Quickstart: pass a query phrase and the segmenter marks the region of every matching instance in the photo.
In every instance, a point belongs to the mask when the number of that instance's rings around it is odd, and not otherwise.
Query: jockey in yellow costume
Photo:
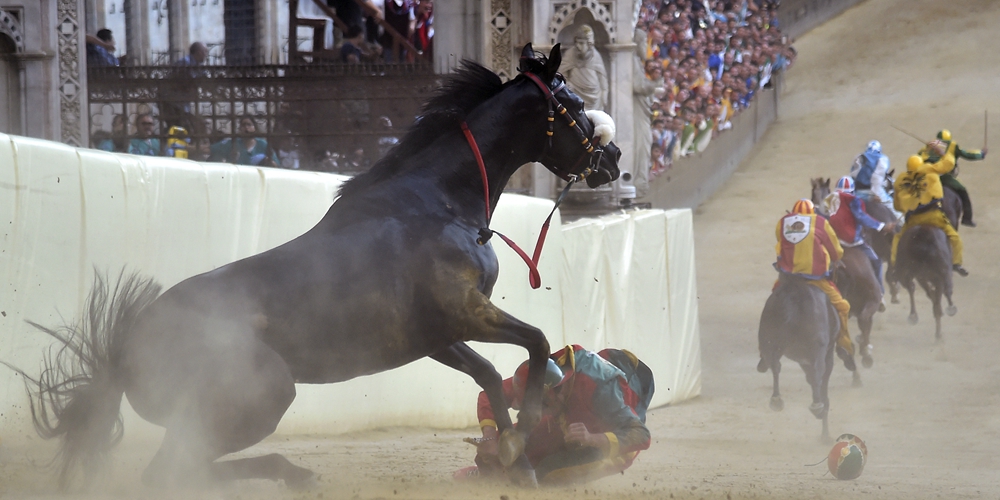
[[[961,224],[972,227],[976,227],[973,217],[971,201],[968,191],[958,180],[958,160],[962,158],[972,161],[984,160],[988,149],[974,150],[964,150],[955,143],[949,130],[941,130],[936,137],[943,143],[944,147],[938,150],[926,146],[917,153],[926,163],[937,163],[941,158],[942,151],[949,149],[954,145],[955,166],[950,173],[940,175],[942,185],[953,189],[962,201],[963,211]]]
[[[947,235],[952,251],[953,270],[964,277],[969,273],[961,266],[962,260],[963,245],[958,233],[949,221],[943,209],[943,189],[940,176],[951,172],[955,165],[955,150],[957,146],[952,142],[945,149],[944,142],[932,141],[927,147],[939,155],[940,160],[935,163],[925,163],[919,155],[910,156],[907,163],[907,172],[895,179],[894,207],[905,214],[905,222],[901,231],[894,236],[891,253],[891,262],[895,264],[898,246],[901,236],[911,227],[917,225],[927,225],[942,229]]]
[[[824,292],[837,311],[840,319],[840,330],[837,342],[837,353],[842,359],[849,370],[854,371],[856,367],[853,360],[854,348],[848,330],[848,320],[850,305],[842,296],[830,278],[832,266],[842,258],[844,251],[833,228],[825,218],[816,214],[811,200],[803,199],[796,202],[791,213],[784,216],[777,224],[776,233],[777,242],[776,249],[778,259],[774,266],[779,272],[797,275]]]

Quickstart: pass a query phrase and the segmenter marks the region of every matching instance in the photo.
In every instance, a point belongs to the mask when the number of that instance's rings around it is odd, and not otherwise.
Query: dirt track
[[[919,144],[889,127],[891,123],[930,138],[938,128],[949,128],[961,146],[979,148],[983,140],[983,108],[1000,111],[997,89],[1000,54],[994,33],[1000,25],[1000,3],[992,0],[869,0],[797,41],[800,57],[786,79],[779,120],[727,184],[696,212],[695,224],[704,370],[703,396],[687,403],[650,411],[649,423],[655,442],[625,474],[569,490],[524,491],[505,486],[461,485],[451,482],[450,472],[471,462],[473,450],[458,439],[475,430],[392,429],[339,437],[275,437],[249,451],[251,456],[276,450],[322,474],[318,489],[300,494],[268,482],[256,481],[209,492],[150,493],[139,486],[139,474],[154,450],[127,444],[116,455],[113,486],[85,498],[223,498],[227,499],[314,498],[567,498],[844,498],[847,494],[875,498],[1000,498],[1000,378],[996,296],[1000,296],[1000,266],[994,244],[1000,235],[1000,194],[995,155],[980,163],[963,162],[961,178],[973,194],[979,228],[962,230],[969,278],[956,278],[957,316],[944,319],[944,344],[934,345],[929,300],[918,297],[919,325],[906,324],[906,305],[893,305],[877,316],[873,337],[875,366],[862,371],[865,387],[852,389],[850,374],[839,365],[831,378],[831,433],[851,432],[865,438],[871,455],[863,476],[852,483],[832,479],[823,466],[805,467],[824,458],[830,445],[817,442],[821,424],[808,413],[809,389],[800,368],[786,361],[783,376],[784,412],[768,410],[771,376],[757,373],[756,324],[773,279],[774,223],[797,198],[807,195],[810,176],[840,177],[869,140],[878,139],[898,169]],[[51,458],[52,446],[32,450],[0,449],[0,498],[51,498],[53,489],[43,472],[28,464]],[[1000,133],[989,140],[1000,149]]]

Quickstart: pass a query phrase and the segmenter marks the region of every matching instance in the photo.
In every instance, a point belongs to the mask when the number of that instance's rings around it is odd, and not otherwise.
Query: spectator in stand
[[[327,0],[327,5],[335,10],[336,16],[346,25],[348,30],[355,27],[360,28],[362,40],[365,38],[366,30],[366,21],[365,23],[366,12],[379,18],[383,17],[381,10],[370,0]]]
[[[290,132],[286,132],[285,135],[280,136],[276,141],[276,152],[278,160],[278,167],[289,169],[300,169],[300,159],[297,142]]]
[[[412,37],[412,44],[428,59],[432,58],[433,50],[434,25],[433,4],[433,0],[419,0],[416,9],[414,25]]]
[[[384,0],[384,15],[386,23],[401,35],[407,42],[411,37],[411,28],[416,19],[416,15],[413,0]],[[395,39],[387,30],[379,37],[378,41],[384,49],[383,53],[387,62],[401,62],[406,60],[406,48],[399,44],[398,52],[394,52]]]
[[[159,156],[161,153],[160,142],[158,138],[152,137],[155,130],[156,123],[152,115],[147,113],[144,113],[137,116],[136,123],[136,137],[130,140],[127,152],[131,154],[149,156]]]
[[[241,165],[270,166],[278,166],[278,161],[276,155],[268,146],[266,140],[252,136],[257,133],[255,120],[251,117],[245,116],[240,119],[239,136],[234,139],[227,138],[212,145],[210,161],[225,162]]]
[[[124,115],[118,114],[113,117],[112,122],[112,129],[110,133],[102,130],[95,133],[93,138],[94,148],[110,152],[121,152],[123,153],[128,151],[128,146],[126,124]]]
[[[371,44],[365,40],[364,30],[355,26],[351,26],[346,34],[340,50],[341,61],[345,63],[357,64],[363,62],[371,62],[376,60],[381,55],[382,47],[376,44]]]
[[[115,48],[115,41],[111,30],[104,28],[98,31],[96,36],[85,35],[87,65],[90,67],[96,67],[119,66],[119,60],[114,56]]]

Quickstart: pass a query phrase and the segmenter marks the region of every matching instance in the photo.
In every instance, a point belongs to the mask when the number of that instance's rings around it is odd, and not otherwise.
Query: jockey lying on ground
[[[622,472],[630,466],[639,452],[650,446],[650,433],[644,424],[646,412],[654,390],[652,372],[632,354],[624,350],[606,349],[596,353],[572,344],[551,355],[546,369],[542,419],[529,436],[525,452],[540,484],[579,483]],[[478,401],[478,415],[483,436],[477,445],[476,468],[466,468],[456,473],[456,477],[499,476],[503,473],[497,454],[497,433],[494,412],[485,393],[481,391]],[[513,409],[519,409],[523,398],[528,365],[526,360],[511,377],[503,381],[503,392]]]
[[[806,279],[808,283],[822,290],[839,313],[840,321],[840,330],[837,342],[837,352],[849,370],[856,370],[853,358],[854,348],[848,330],[848,318],[850,306],[830,279],[831,266],[843,257],[843,250],[831,225],[825,218],[816,214],[811,200],[803,199],[796,202],[791,213],[786,215],[779,220],[776,230],[777,246],[776,244],[777,261],[774,265],[777,271],[796,275]]]
[[[824,204],[829,217],[829,221],[835,232],[842,247],[858,247],[868,256],[881,289],[882,285],[881,270],[881,262],[875,252],[864,239],[862,228],[866,227],[879,231],[891,232],[895,228],[894,224],[886,224],[876,220],[867,213],[864,202],[854,195],[854,182],[851,177],[846,176],[838,180],[834,192],[828,195],[824,200]]]
[[[962,158],[972,161],[976,161],[984,159],[987,153],[987,149],[977,150],[963,150],[953,141],[949,130],[942,130],[936,135],[943,145],[940,151],[951,150],[954,145],[955,165],[951,171],[940,175],[941,184],[954,190],[962,202],[963,214],[960,224],[972,227],[977,225],[973,222],[971,199],[967,190],[958,180],[958,159]],[[938,163],[941,158],[941,152],[926,146],[917,153],[925,163]]]
[[[953,170],[955,160],[954,153],[956,147],[953,142],[944,153],[938,152],[940,160],[932,164],[925,163],[920,156],[915,155],[910,157],[907,163],[907,172],[895,180],[895,207],[906,214],[906,221],[901,231],[894,236],[891,253],[891,262],[895,264],[898,246],[901,237],[910,227],[923,224],[940,228],[946,233],[952,250],[953,269],[962,276],[967,276],[967,271],[961,266],[963,247],[962,242],[957,231],[951,225],[942,207],[943,190],[939,175]],[[942,144],[938,141],[933,141],[928,147],[943,150]]]

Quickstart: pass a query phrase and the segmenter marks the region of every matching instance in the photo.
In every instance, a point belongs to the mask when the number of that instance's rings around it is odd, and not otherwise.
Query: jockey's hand
[[[833,262],[831,266],[831,270],[845,269],[846,268],[846,264],[842,260],[838,260],[834,262]]]
[[[593,446],[593,434],[589,432],[585,424],[578,422],[569,424],[567,431],[565,434],[565,441],[568,443],[575,443],[584,446]]]
[[[892,234],[895,230],[896,226],[896,222],[888,222],[890,223],[885,223],[881,231],[883,233],[888,234]]]

